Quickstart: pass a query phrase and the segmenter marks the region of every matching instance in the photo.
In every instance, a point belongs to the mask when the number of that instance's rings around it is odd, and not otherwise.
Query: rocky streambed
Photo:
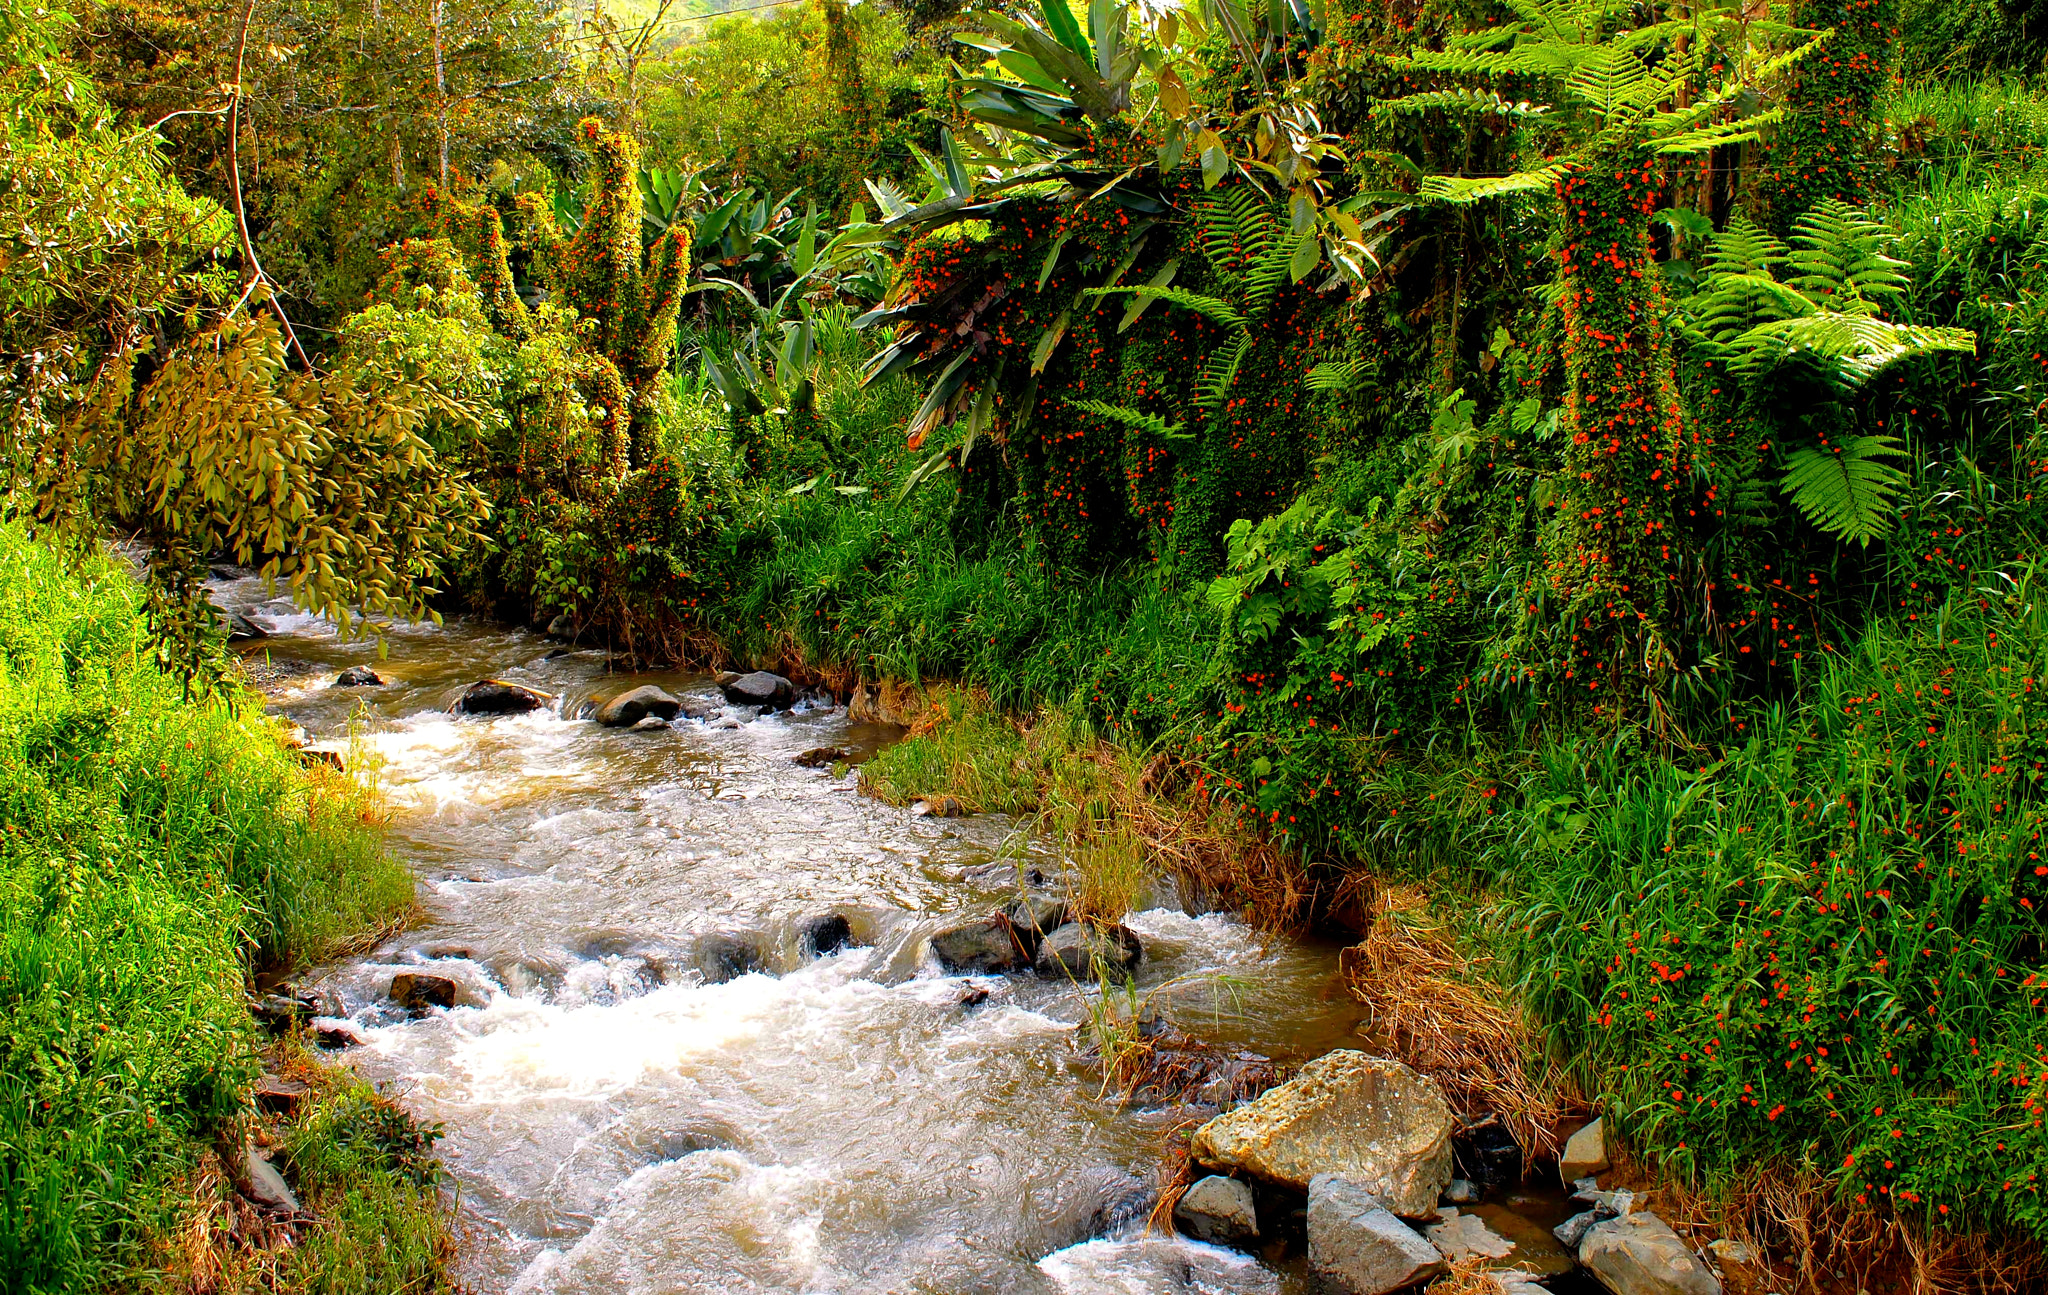
[[[392,843],[420,877],[427,920],[366,954],[289,987],[335,1053],[447,1131],[442,1148],[470,1223],[463,1277],[481,1292],[1290,1292],[1383,1289],[1393,1261],[1339,1259],[1391,1243],[1426,1279],[1445,1255],[1514,1245],[1510,1260],[1559,1291],[1584,1278],[1573,1262],[1637,1213],[1613,1207],[1569,1247],[1550,1232],[1581,1208],[1515,1184],[1484,1130],[1445,1130],[1422,1166],[1392,1177],[1339,1156],[1373,1103],[1299,1101],[1325,1072],[1356,1076],[1358,1009],[1335,985],[1335,946],[1267,939],[1166,884],[1115,925],[1075,923],[1063,900],[1064,864],[1011,822],[939,802],[908,811],[858,796],[855,767],[902,730],[852,718],[839,700],[770,678],[611,674],[606,657],[522,631],[474,623],[397,627],[382,660],[242,579],[220,581],[215,597],[265,637],[248,660],[279,712],[307,732],[308,754],[376,777],[393,809]],[[1126,1096],[1107,1084],[1087,1027],[1109,983],[1113,1009],[1137,1017],[1173,1077]],[[1196,1142],[1210,1174],[1180,1200],[1178,1237],[1149,1230],[1170,1132],[1221,1115]],[[1387,1079],[1378,1106],[1411,1114],[1443,1105]],[[1295,1107],[1337,1112],[1329,1129],[1294,1118],[1273,1138],[1253,1125]],[[1304,1142],[1282,1169],[1247,1149]],[[1299,1077],[1248,1104],[1278,1076],[1312,1063]]]

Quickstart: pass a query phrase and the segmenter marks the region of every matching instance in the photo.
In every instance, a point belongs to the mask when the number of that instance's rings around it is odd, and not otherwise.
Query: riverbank
[[[432,1137],[355,1077],[329,1069],[292,1041],[274,1041],[250,1014],[255,983],[338,954],[404,920],[414,906],[412,876],[381,848],[376,800],[350,780],[294,758],[258,701],[235,692],[197,702],[156,666],[135,583],[112,561],[72,571],[12,526],[0,529],[0,1007],[8,1028],[0,1038],[0,1285],[11,1291],[174,1289],[289,1292],[446,1289],[450,1223],[428,1148]]]

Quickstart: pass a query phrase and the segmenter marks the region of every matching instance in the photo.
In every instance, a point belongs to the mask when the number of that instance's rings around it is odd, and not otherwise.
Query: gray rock
[[[1442,1199],[1447,1202],[1460,1205],[1477,1203],[1481,1198],[1481,1189],[1474,1183],[1466,1179],[1453,1178],[1444,1190]]]
[[[1343,1048],[1309,1062],[1294,1078],[1196,1129],[1190,1152],[1202,1166],[1239,1168],[1299,1191],[1317,1174],[1334,1171],[1375,1191],[1394,1213],[1411,1219],[1435,1216],[1438,1199],[1451,1177],[1451,1134],[1456,1121],[1437,1084],[1397,1061]]]
[[[1573,1216],[1551,1229],[1558,1240],[1567,1250],[1576,1254],[1586,1235],[1602,1218],[1594,1211],[1589,1210]]]
[[[1254,1196],[1249,1186],[1240,1180],[1213,1174],[1200,1180],[1188,1188],[1174,1208],[1174,1221],[1181,1231],[1202,1241],[1231,1246],[1244,1246],[1257,1238],[1258,1228]]]
[[[495,715],[523,713],[543,708],[552,700],[549,696],[527,687],[498,680],[483,680],[469,686],[450,708],[456,714]]]
[[[1424,1228],[1424,1235],[1446,1256],[1454,1262],[1475,1256],[1486,1259],[1500,1259],[1512,1254],[1517,1248],[1513,1241],[1496,1233],[1478,1215],[1462,1214],[1453,1206],[1443,1211],[1446,1216],[1443,1222]]]
[[[767,963],[760,945],[751,937],[740,933],[722,932],[709,935],[700,940],[695,951],[695,962],[705,984],[722,984],[748,974],[765,971]]]
[[[1017,970],[1028,964],[1027,954],[1008,918],[999,914],[945,929],[934,934],[930,940],[931,950],[943,969],[950,974],[993,974]]]
[[[1004,913],[1020,931],[1027,933],[1034,943],[1072,921],[1071,911],[1065,902],[1046,896],[1027,896],[1009,904]]]
[[[597,723],[607,727],[631,727],[650,717],[666,722],[674,719],[680,713],[682,702],[657,686],[647,685],[622,693],[604,704],[596,714]]]
[[[368,666],[353,666],[342,671],[336,678],[332,686],[344,688],[384,686],[385,680]]]
[[[1045,977],[1093,981],[1104,975],[1129,975],[1142,962],[1143,950],[1138,937],[1125,926],[1070,922],[1044,935],[1033,962],[1038,974]]]
[[[256,1149],[253,1142],[244,1141],[242,1172],[249,1199],[270,1213],[289,1216],[300,1213],[300,1205],[284,1178],[264,1154]]]
[[[788,708],[795,696],[795,689],[787,678],[765,671],[757,671],[746,675],[720,674],[717,681],[726,698],[735,704],[759,706],[778,710]]]
[[[1674,1230],[1653,1213],[1639,1212],[1595,1224],[1586,1235],[1579,1249],[1580,1262],[1617,1295],[1721,1295],[1721,1283]]]
[[[1330,1289],[1343,1295],[1378,1295],[1416,1285],[1449,1269],[1440,1251],[1394,1215],[1366,1185],[1340,1175],[1319,1172],[1309,1181],[1307,1219],[1309,1267]]]
[[[264,639],[270,636],[268,631],[252,619],[240,613],[224,613],[223,618],[226,628],[226,641],[232,643]]]
[[[1598,1118],[1572,1134],[1560,1158],[1560,1177],[1568,1183],[1584,1176],[1596,1175],[1610,1168],[1604,1118]]]
[[[827,914],[805,920],[799,927],[798,936],[800,947],[811,956],[824,956],[850,946],[854,943],[851,927],[846,917],[839,914]]]

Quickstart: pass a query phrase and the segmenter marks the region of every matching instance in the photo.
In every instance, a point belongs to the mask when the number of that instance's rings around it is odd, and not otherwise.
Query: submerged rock
[[[1494,1232],[1483,1219],[1476,1215],[1460,1213],[1454,1206],[1442,1212],[1447,1216],[1443,1222],[1426,1227],[1423,1233],[1442,1253],[1454,1262],[1469,1258],[1500,1259],[1514,1253],[1517,1248],[1515,1242]]]
[[[551,701],[551,697],[531,688],[498,680],[483,680],[469,686],[450,708],[454,713],[492,715],[525,713],[546,707]]]
[[[1453,1171],[1482,1187],[1511,1188],[1518,1186],[1523,1180],[1523,1157],[1521,1149],[1511,1132],[1496,1115],[1460,1123],[1461,1127],[1453,1134]]]
[[[369,667],[360,665],[350,667],[342,671],[335,679],[332,686],[344,688],[384,686],[385,680]]]
[[[1347,1295],[1380,1295],[1414,1285],[1448,1270],[1439,1250],[1394,1215],[1368,1185],[1337,1174],[1318,1173],[1309,1181],[1307,1225],[1309,1267],[1331,1290]]]
[[[1045,936],[1035,956],[1034,967],[1041,976],[1093,981],[1105,975],[1130,975],[1143,959],[1143,949],[1138,937],[1125,926],[1070,922],[1055,929]]]
[[[850,946],[854,943],[851,927],[846,917],[839,914],[828,914],[806,919],[798,928],[799,947],[810,956],[825,956]]]
[[[849,753],[838,747],[820,747],[809,749],[791,758],[792,762],[800,767],[811,768],[823,768],[850,759]]]
[[[352,1023],[340,1020],[325,1021],[315,1020],[312,1027],[317,1046],[324,1050],[339,1050],[363,1045],[365,1040]]]
[[[452,1008],[456,1002],[457,986],[453,980],[445,976],[416,972],[403,972],[394,976],[389,994],[393,1001],[413,1015],[422,1015],[432,1008]]]
[[[1175,1207],[1174,1218],[1177,1227],[1189,1236],[1212,1243],[1240,1247],[1256,1240],[1259,1230],[1253,1193],[1248,1185],[1236,1179],[1213,1174],[1200,1180],[1187,1189]]]
[[[598,723],[607,727],[631,727],[648,718],[655,718],[665,722],[672,720],[680,713],[682,703],[661,688],[649,685],[630,690],[611,699],[600,708],[595,717]]]
[[[1437,1084],[1398,1061],[1340,1049],[1308,1063],[1294,1079],[1269,1090],[1254,1101],[1215,1118],[1197,1130],[1190,1146],[1195,1160],[1205,1166],[1238,1168],[1301,1191],[1318,1174],[1336,1173],[1377,1194],[1393,1213],[1410,1218],[1431,1217],[1451,1174],[1450,1134],[1456,1122]]]
[[[1481,1191],[1477,1184],[1469,1180],[1454,1178],[1445,1188],[1442,1199],[1453,1204],[1476,1204],[1481,1198]]]
[[[223,618],[226,628],[226,642],[233,643],[269,638],[269,631],[254,620],[240,613],[224,613]]]
[[[752,936],[738,933],[722,932],[706,936],[698,943],[695,953],[695,963],[706,985],[722,984],[767,969],[767,961],[759,942]]]
[[[1560,1159],[1559,1168],[1562,1181],[1572,1182],[1582,1177],[1595,1175],[1610,1168],[1604,1118],[1597,1118],[1576,1132],[1568,1140]]]
[[[1048,896],[1026,896],[1015,901],[1004,910],[1004,914],[1019,931],[1026,934],[1035,941],[1068,924],[1073,918],[1070,908],[1064,901]]]
[[[1586,1235],[1579,1249],[1579,1261],[1617,1295],[1721,1295],[1721,1283],[1678,1234],[1654,1214],[1642,1211],[1595,1224]]]
[[[1000,914],[937,931],[930,939],[931,950],[943,969],[950,974],[996,974],[1020,969],[1029,963],[1028,955],[1009,919]]]
[[[795,698],[795,690],[788,678],[765,671],[756,671],[745,675],[724,673],[717,677],[718,685],[728,701],[738,705],[753,705],[775,710],[787,709]]]

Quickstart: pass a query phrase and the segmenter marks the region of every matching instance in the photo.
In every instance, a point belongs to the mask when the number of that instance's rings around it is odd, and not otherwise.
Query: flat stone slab
[[[1310,1270],[1336,1295],[1381,1295],[1416,1285],[1449,1269],[1438,1249],[1392,1213],[1365,1184],[1334,1174],[1316,1174],[1309,1183],[1307,1225]]]
[[[1676,1232],[1653,1213],[1639,1212],[1594,1224],[1579,1247],[1579,1261],[1617,1295],[1721,1295],[1722,1284]]]

